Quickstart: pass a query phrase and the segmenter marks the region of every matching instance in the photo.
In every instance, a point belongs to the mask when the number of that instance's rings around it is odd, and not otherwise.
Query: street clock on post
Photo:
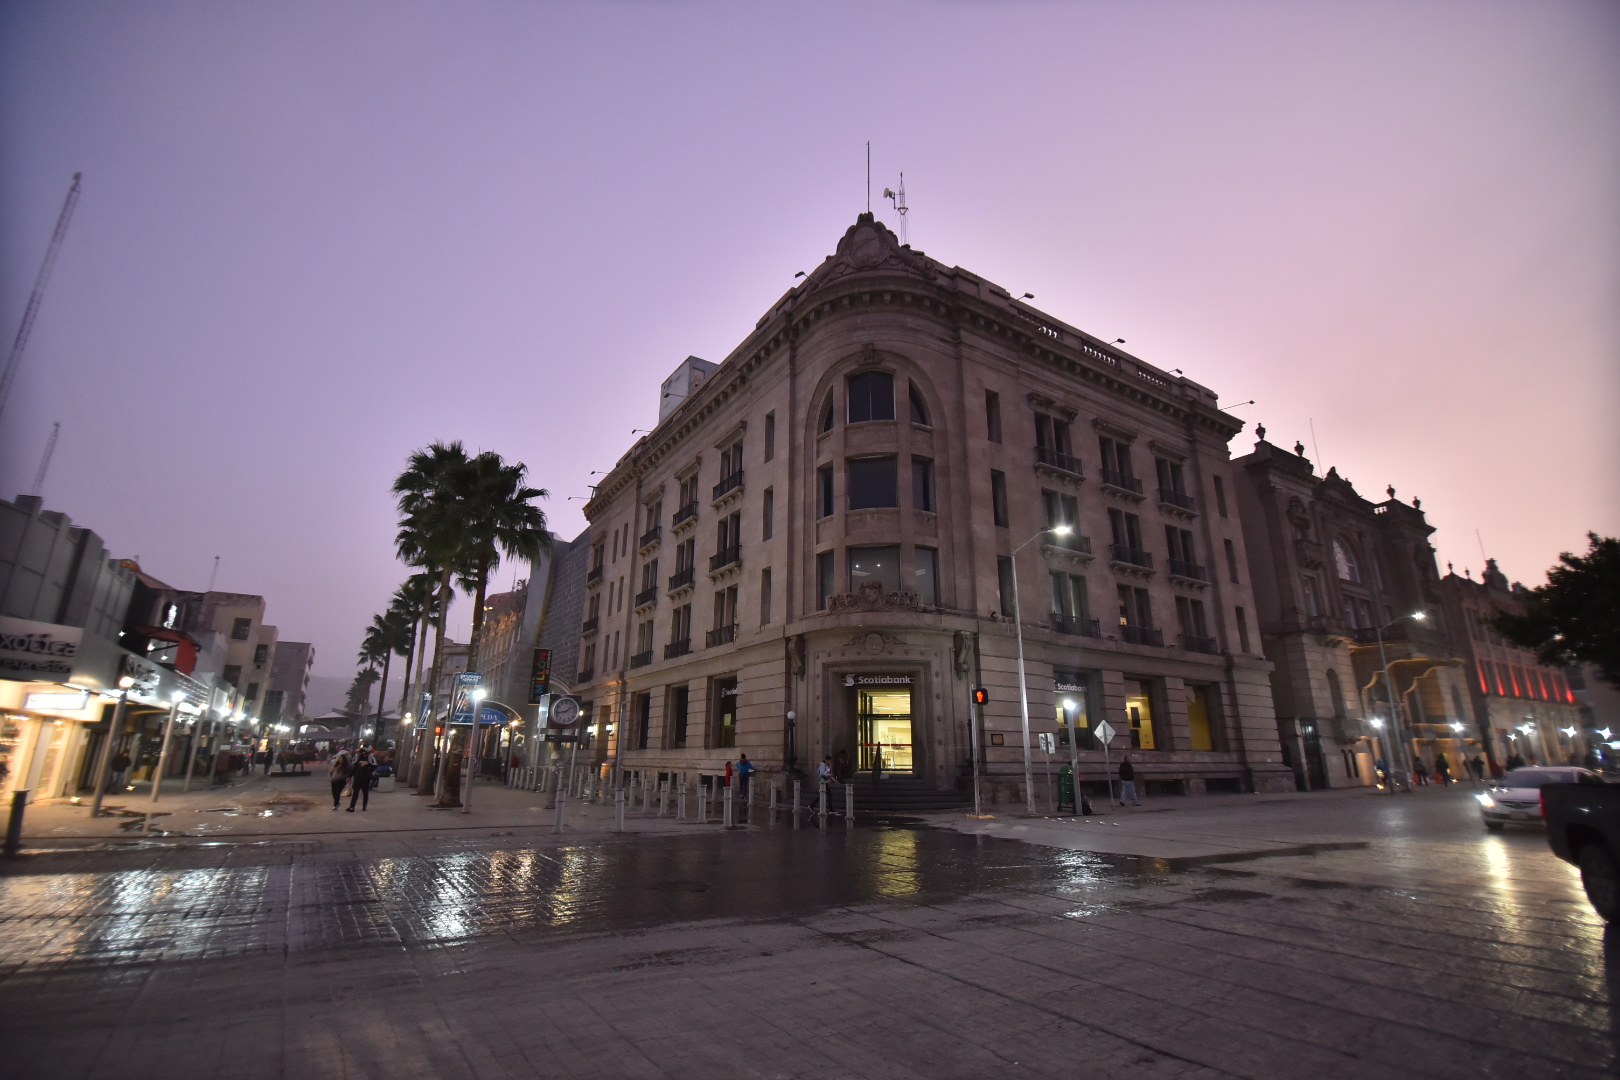
[[[554,695],[549,696],[549,706],[547,714],[547,723],[549,727],[560,729],[579,727],[584,710],[584,703],[580,697],[573,695]]]

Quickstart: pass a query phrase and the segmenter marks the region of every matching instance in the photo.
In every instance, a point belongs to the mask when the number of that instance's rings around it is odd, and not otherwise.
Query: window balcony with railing
[[[689,654],[691,650],[691,640],[689,638],[669,643],[664,649],[664,658],[668,660]]]
[[[1196,501],[1194,497],[1185,493],[1161,487],[1158,491],[1158,499],[1159,503],[1188,512],[1196,512]]]
[[[1171,575],[1187,579],[1204,582],[1208,581],[1207,571],[1205,567],[1197,564],[1171,558],[1168,562],[1168,568]]]
[[[1055,612],[1050,615],[1051,627],[1055,632],[1095,638],[1100,637],[1099,620],[1092,618],[1080,618],[1072,616],[1066,616]]]
[[[637,593],[634,602],[634,607],[641,608],[656,603],[658,591],[655,585],[647,589],[641,591]]]
[[[678,528],[684,523],[697,517],[699,509],[698,503],[693,501],[677,509],[672,516],[672,528]]]
[[[709,564],[711,573],[736,563],[740,562],[741,545],[735,545],[719,552],[712,556]]]
[[[590,682],[594,677],[594,669],[583,669],[578,672],[576,683],[581,684]]]
[[[1118,627],[1121,640],[1129,644],[1148,645],[1160,647],[1164,645],[1162,631],[1158,629],[1127,624],[1122,624]]]
[[[1110,544],[1110,558],[1115,562],[1150,569],[1154,566],[1153,555],[1146,551],[1118,544]]]
[[[742,487],[744,474],[741,469],[734,473],[721,479],[714,487],[712,493],[712,499],[717,501],[728,494]]]
[[[1071,531],[1063,535],[1048,532],[1043,546],[1062,550],[1086,554],[1092,554],[1092,542],[1090,538],[1072,530],[1071,525]]]
[[[689,567],[670,576],[668,580],[668,592],[673,593],[693,585],[695,577],[695,567]]]
[[[645,549],[660,541],[661,537],[661,526],[656,524],[652,526],[639,538],[638,549]]]
[[[1208,654],[1218,654],[1218,645],[1215,638],[1182,634],[1180,638],[1181,648],[1186,651]]]
[[[604,566],[598,565],[589,570],[587,577],[587,585],[599,583],[602,579],[604,574]]]
[[[1035,446],[1035,462],[1037,466],[1042,466],[1078,477],[1082,475],[1082,464],[1079,458],[1068,454],[1062,453],[1051,447]]]
[[[1101,481],[1104,485],[1139,496],[1143,495],[1144,489],[1142,481],[1135,477],[1118,471],[1105,468],[1101,470]]]
[[[584,621],[581,632],[582,636],[587,636],[597,633],[600,621],[599,617],[593,617]]]
[[[646,651],[632,655],[629,660],[629,667],[633,669],[648,666],[653,662],[654,656],[654,651],[650,649]]]
[[[727,626],[723,626],[706,632],[705,647],[714,647],[735,642],[738,624],[734,623]]]

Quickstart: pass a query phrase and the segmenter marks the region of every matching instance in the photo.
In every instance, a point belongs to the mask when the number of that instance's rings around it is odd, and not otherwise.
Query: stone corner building
[[[864,772],[880,754],[884,780],[935,791],[966,791],[971,770],[972,686],[988,688],[979,744],[989,792],[998,800],[1022,798],[1023,756],[1014,607],[1021,612],[1032,732],[1057,732],[1065,709],[1076,717],[1084,780],[1100,788],[1104,756],[1093,732],[1103,719],[1113,727],[1112,761],[1129,752],[1149,793],[1293,790],[1273,714],[1268,663],[1251,637],[1253,595],[1215,567],[1246,562],[1226,444],[1242,428],[1202,385],[1162,372],[1035,310],[992,283],[903,246],[869,215],[862,215],[820,267],[778,301],[724,363],[671,376],[691,393],[615,465],[588,505],[588,592],[576,685],[605,734],[598,753],[628,769],[703,777],[744,752],[765,772],[810,776],[826,754]],[[1069,755],[1036,750],[1037,785]],[[1065,538],[1042,532],[1058,523],[1074,526]]]

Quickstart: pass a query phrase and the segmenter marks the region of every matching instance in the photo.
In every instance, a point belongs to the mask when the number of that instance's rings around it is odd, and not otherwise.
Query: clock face
[[[569,696],[565,696],[554,699],[551,706],[548,724],[553,727],[564,728],[573,727],[578,723],[580,712],[580,705],[577,699]]]

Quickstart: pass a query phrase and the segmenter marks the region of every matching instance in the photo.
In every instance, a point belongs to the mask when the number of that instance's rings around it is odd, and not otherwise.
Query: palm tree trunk
[[[481,554],[476,567],[474,608],[469,645],[468,671],[478,671],[478,657],[483,621],[490,558],[486,555]],[[478,720],[479,708],[475,705],[473,712],[473,721],[467,733],[463,766],[465,773],[463,783],[470,785],[476,777],[481,751],[477,737],[479,730]]]
[[[373,727],[373,745],[380,745],[384,732],[383,714],[385,710],[385,702],[387,685],[391,662],[392,650],[384,654],[384,664],[379,689],[379,699]]]
[[[405,658],[405,669],[402,682],[401,709],[401,727],[399,737],[396,741],[394,760],[397,775],[397,766],[403,762],[404,741],[407,736],[407,729],[404,718],[411,699],[411,680],[413,661],[416,649],[418,625],[414,622],[411,628],[412,634]]]
[[[436,758],[436,741],[432,733],[436,720],[437,690],[442,667],[445,636],[445,624],[449,602],[451,568],[447,563],[441,570],[438,594],[439,611],[434,621],[435,631],[434,657],[425,691],[427,717],[426,742],[419,767],[417,782],[418,794],[429,794],[433,792],[423,788],[436,788],[438,770],[434,770],[433,763]]]

